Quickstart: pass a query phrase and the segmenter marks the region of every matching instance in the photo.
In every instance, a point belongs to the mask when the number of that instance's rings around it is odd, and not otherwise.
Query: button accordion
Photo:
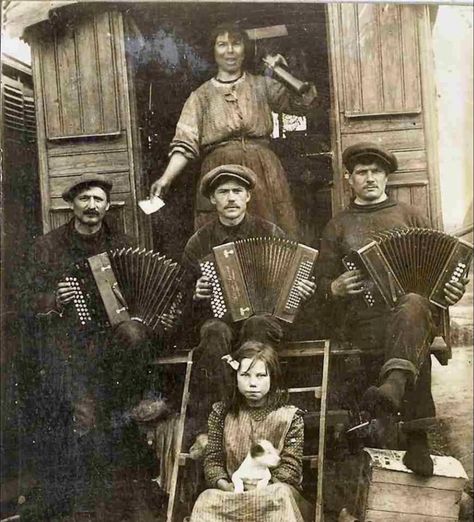
[[[431,303],[443,309],[447,309],[449,305],[444,296],[445,283],[459,281],[468,274],[473,252],[473,246],[465,241],[436,230],[421,228],[403,228],[384,231],[373,236],[373,241],[344,258],[343,263],[348,270],[361,270],[367,277],[363,297],[369,308],[383,302],[394,308],[399,297],[412,292],[427,297]]]
[[[301,303],[301,298],[297,291],[297,286],[300,281],[310,278],[319,251],[307,246],[288,240],[276,238],[250,238],[214,247],[212,254],[200,262],[202,274],[210,279],[212,287],[211,309],[216,318],[228,317],[234,322],[244,320],[255,314],[268,313],[289,323],[293,322]]]
[[[174,314],[181,306],[183,297],[182,288],[184,269],[175,262],[160,253],[148,250],[128,247],[113,250],[90,257],[84,262],[76,264],[74,268],[65,278],[75,288],[74,306],[78,321],[78,326],[82,328],[115,325],[128,320],[137,320],[147,325],[154,331],[160,324],[162,314]]]

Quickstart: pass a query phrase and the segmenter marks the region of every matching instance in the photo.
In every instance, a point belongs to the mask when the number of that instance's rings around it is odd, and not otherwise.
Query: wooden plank
[[[324,348],[323,373],[322,378],[321,403],[320,414],[319,437],[317,470],[318,468],[317,485],[316,505],[315,518],[315,522],[324,522],[323,497],[323,488],[325,450],[326,432],[327,397],[329,372],[330,346],[329,340],[326,340]]]
[[[379,482],[386,484],[396,484],[412,486],[420,488],[430,488],[447,490],[460,491],[463,489],[465,482],[465,478],[458,478],[439,476],[434,476],[427,478],[421,477],[412,473],[398,472],[391,470],[386,470],[374,467],[372,469],[371,483]]]
[[[415,129],[423,129],[422,114],[403,114],[395,115],[387,114],[387,117],[376,117],[369,115],[364,119],[358,119],[344,118],[341,130],[343,134],[352,133],[383,132],[389,130],[397,130],[401,131]]]
[[[104,130],[109,131],[120,130],[121,126],[120,121],[119,104],[118,100],[122,94],[120,87],[119,70],[117,62],[119,59],[115,50],[116,41],[121,35],[118,34],[113,23],[113,17],[119,15],[116,13],[105,12],[97,15],[95,20],[96,46],[98,72],[100,80],[100,88],[102,104],[98,107],[102,114]]]
[[[72,135],[79,135],[83,133],[83,123],[79,90],[79,72],[77,67],[76,58],[75,31],[73,27],[66,25],[62,34],[56,38],[56,49],[55,47],[57,73],[60,86],[59,97],[62,113],[62,131],[59,136]],[[49,133],[47,138],[55,138],[58,134]]]
[[[411,199],[410,192],[410,188],[408,187],[400,186],[398,187],[394,187],[390,188],[389,193],[395,200],[406,204],[410,204]]]
[[[55,54],[54,37],[50,40],[40,40],[37,47],[39,56],[35,65],[41,79],[41,87],[42,99],[38,99],[38,92],[36,92],[36,106],[43,104],[45,121],[39,120],[38,125],[45,125],[46,136],[55,135],[62,133],[62,125],[60,107],[60,103],[57,80],[58,82],[55,60]],[[37,81],[34,85],[38,85]]]
[[[338,6],[338,12],[340,19],[340,26],[343,37],[341,44],[342,62],[342,90],[344,94],[344,110],[359,112],[363,110],[360,71],[360,51],[358,39],[358,17],[356,4],[346,4]]]
[[[179,468],[179,456],[182,450],[182,445],[184,433],[185,421],[190,395],[189,390],[193,360],[193,350],[190,350],[186,365],[186,371],[179,419],[177,427],[177,432],[175,446],[174,450],[175,456],[172,473],[169,496],[167,510],[166,522],[173,522],[174,518],[174,511]]]
[[[84,154],[92,154],[104,151],[127,151],[127,141],[125,133],[113,138],[114,139],[92,140],[83,140],[72,142],[62,142],[52,141],[48,143],[48,156],[57,156],[75,154],[75,155]]]
[[[78,58],[78,76],[81,88],[80,90],[82,102],[82,111],[84,123],[83,134],[91,134],[105,132],[102,115],[101,106],[102,105],[99,72],[97,67],[96,38],[93,18],[86,18],[77,25],[76,32],[76,39]]]
[[[130,182],[128,172],[124,174],[122,173],[107,173],[107,177],[112,181],[113,185],[113,193],[121,193],[130,191]],[[50,197],[61,197],[63,192],[71,182],[71,176],[60,177],[49,178],[49,191]]]
[[[422,128],[412,128],[401,130],[391,128],[387,125],[382,131],[376,132],[362,132],[355,134],[343,134],[342,144],[344,148],[360,141],[375,141],[395,152],[400,149],[417,150],[424,150],[424,136]]]
[[[392,484],[370,483],[367,505],[368,508],[376,511],[403,512],[408,514],[454,518],[458,515],[461,491],[442,490],[431,488],[423,488],[406,485]]]
[[[380,19],[380,26],[383,27],[383,36],[380,40],[381,66],[381,77],[383,93],[383,109],[391,111],[402,111],[407,109],[404,103],[405,92],[404,91],[404,71],[402,61],[401,31],[399,15],[399,5],[389,3],[378,6],[378,10]]]
[[[442,517],[430,515],[429,516],[394,512],[367,510],[364,519],[367,522],[451,522],[458,521],[458,517]]]
[[[411,202],[412,205],[421,210],[423,210],[423,212],[428,218],[430,215],[429,203],[428,199],[429,199],[428,187],[424,186],[415,186],[410,188]]]
[[[49,156],[48,160],[50,172],[50,177],[65,176],[71,176],[86,172],[98,173],[99,172],[129,172],[129,160],[127,151],[110,152],[106,151],[98,151],[93,153],[81,154],[73,154],[57,156]]]
[[[424,5],[412,7],[412,12],[417,15],[418,26],[420,66],[422,82],[421,83],[421,88],[423,111],[423,123],[425,130],[425,139],[428,170],[430,182],[430,213],[433,226],[441,230],[443,229],[442,208],[441,203],[438,143],[438,127],[436,93],[436,88],[434,75],[433,50],[432,45],[429,6]]]
[[[44,50],[42,44],[32,45],[32,65],[33,81],[36,86],[35,93],[35,103],[37,134],[38,156],[39,178],[40,184],[42,221],[43,233],[47,233],[51,229],[50,222],[50,214],[49,210],[50,206],[47,157],[46,150],[46,122],[45,105],[43,101],[45,98],[42,79],[44,71],[43,66],[43,62]]]
[[[427,171],[426,155],[425,150],[422,149],[420,150],[398,151],[397,154],[398,165],[399,165],[398,171]]]
[[[379,9],[379,5],[366,3],[364,4],[357,4],[358,18],[358,28],[357,35],[360,52],[360,67],[362,98],[362,111],[366,113],[377,112],[384,108],[383,93],[381,82],[383,77],[382,73],[381,54],[379,49],[380,37],[380,24],[378,15]]]
[[[402,44],[401,57],[403,63],[404,79],[405,107],[421,107],[420,84],[420,73],[419,52],[417,36],[416,16],[412,6],[400,5],[401,31]]]

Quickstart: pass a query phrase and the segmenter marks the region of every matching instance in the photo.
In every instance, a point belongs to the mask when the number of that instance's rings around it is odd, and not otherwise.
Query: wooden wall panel
[[[428,10],[420,6],[393,4],[347,4],[337,3],[328,6],[333,96],[339,109],[335,115],[334,130],[334,147],[335,148],[333,214],[347,204],[351,196],[350,188],[343,178],[342,152],[347,146],[363,141],[379,143],[394,153],[399,161],[399,171],[389,177],[389,192],[398,200],[417,205],[423,213],[431,217],[434,226],[439,226],[441,211],[437,194],[436,166],[433,159],[435,142],[433,126],[425,123],[433,120],[435,92],[427,87],[429,74],[427,51],[430,47],[429,23]]]
[[[43,63],[41,79],[44,101],[46,124],[46,136],[49,140],[56,139],[76,138],[91,136],[118,134],[121,129],[120,114],[118,101],[121,95],[116,64],[118,59],[116,46],[117,30],[112,13],[107,12],[81,19],[73,24],[67,24],[48,38],[41,41],[40,48],[40,59]]]
[[[139,136],[132,129],[138,126],[133,91],[133,77],[129,78],[125,50],[125,38],[122,14],[114,10],[89,14],[82,10],[76,13],[70,12],[70,17],[50,35],[40,31],[31,35],[37,111],[43,226],[45,233],[65,222],[72,216],[68,204],[62,200],[61,194],[72,178],[87,173],[99,173],[107,176],[113,181],[111,218],[120,228],[145,244],[149,237],[147,226],[138,220],[137,199],[146,195],[136,188],[142,185],[141,159],[139,155]]]
[[[338,6],[339,29],[342,34],[343,41],[340,47],[342,63],[344,106],[346,116],[410,113],[419,112],[421,104],[419,85],[415,85],[419,79],[419,65],[418,48],[416,42],[416,20],[410,6],[395,4],[348,4]]]

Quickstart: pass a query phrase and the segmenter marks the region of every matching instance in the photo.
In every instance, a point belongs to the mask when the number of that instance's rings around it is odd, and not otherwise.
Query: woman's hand
[[[150,197],[158,196],[159,197],[163,198],[164,194],[165,195],[169,188],[170,182],[165,179],[164,180],[162,176],[152,184],[150,188]]]
[[[288,67],[288,64],[285,58],[280,54],[275,54],[277,55],[267,55],[263,60],[265,64],[271,68],[273,68],[278,65],[283,65],[287,67]]]
[[[163,198],[163,195],[165,195],[175,178],[181,173],[188,163],[188,159],[182,153],[177,151],[172,154],[169,162],[162,176],[153,183],[150,188],[150,197],[157,196]]]
[[[234,488],[232,483],[225,479],[219,479],[216,484],[217,488],[223,491],[232,492],[234,491]]]
[[[364,278],[360,270],[354,270],[352,271],[347,271],[342,274],[336,279],[331,283],[331,291],[333,296],[338,297],[345,297],[349,295],[355,295],[359,294],[363,292],[365,288],[364,282]]]
[[[208,277],[202,276],[197,280],[195,288],[194,297],[195,300],[207,300],[211,299],[212,295],[212,285]]]

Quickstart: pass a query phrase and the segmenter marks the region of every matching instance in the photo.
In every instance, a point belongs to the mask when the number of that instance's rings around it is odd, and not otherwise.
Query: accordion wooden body
[[[227,316],[234,322],[244,320],[255,314],[269,313],[286,322],[293,322],[301,302],[297,289],[297,283],[310,277],[318,254],[317,250],[292,241],[275,238],[250,238],[214,247],[212,255],[201,261],[202,274],[210,278],[212,287],[211,305],[214,316],[220,318]]]
[[[361,269],[368,277],[363,295],[368,306],[372,307],[381,301],[393,308],[401,295],[412,292],[427,297],[431,303],[443,309],[447,309],[449,305],[444,297],[444,285],[450,281],[458,281],[467,275],[472,260],[473,246],[467,242],[439,231],[422,228],[394,229],[374,235],[374,240],[365,246],[344,258],[343,263],[348,270]]]
[[[88,258],[84,263],[76,264],[70,274],[65,277],[75,288],[74,308],[77,314],[78,325],[83,328],[90,326],[113,326],[127,320],[137,320],[147,325],[154,330],[158,327],[162,314],[173,313],[181,307],[183,295],[181,285],[184,274],[183,268],[175,262],[160,253],[138,248],[121,248],[102,253]]]

